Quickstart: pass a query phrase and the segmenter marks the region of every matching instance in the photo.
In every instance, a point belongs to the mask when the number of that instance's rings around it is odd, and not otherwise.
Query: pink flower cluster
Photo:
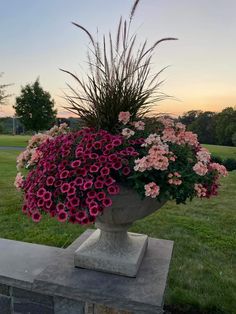
[[[59,126],[55,126],[45,133],[39,133],[33,136],[32,137],[29,141],[25,151],[22,152],[17,158],[17,170],[24,168],[28,169],[30,167],[34,166],[39,160],[41,156],[40,152],[37,148],[43,143],[49,140],[54,139],[52,138],[61,134],[65,134],[69,132],[69,129],[66,123],[64,123]]]
[[[200,198],[208,196],[207,195],[207,189],[201,184],[195,184],[194,187],[195,190],[198,198],[199,196]]]
[[[151,198],[155,198],[159,195],[160,191],[160,187],[154,182],[151,182],[149,183],[144,186],[145,192],[145,196],[150,196]]]
[[[128,123],[130,120],[131,114],[128,112],[120,112],[118,117],[118,121],[124,124],[124,125]]]
[[[14,184],[14,186],[18,189],[16,190],[21,190],[22,186],[23,186],[24,178],[21,173],[18,173],[15,179]]]
[[[173,172],[175,173],[169,173],[168,176],[169,180],[168,181],[169,184],[175,185],[179,186],[178,185],[182,184],[181,175],[177,172]]]
[[[206,165],[202,162],[200,161],[196,163],[193,167],[193,169],[197,175],[198,174],[199,176],[203,176],[208,172],[208,168],[207,165]]]
[[[85,128],[75,133],[63,134],[43,143],[38,149],[42,155],[34,169],[30,171],[24,182],[21,186],[25,192],[24,201],[23,212],[27,213],[36,222],[40,220],[43,212],[49,213],[52,216],[56,216],[58,220],[62,222],[67,221],[74,223],[85,224],[94,222],[97,216],[106,208],[112,206],[112,195],[119,194],[119,186],[117,180],[120,177],[125,177],[130,174],[129,159],[135,158],[138,154],[132,146],[123,147],[124,138],[120,135],[113,135],[103,130],[97,132],[92,129]]]
[[[152,174],[156,174],[159,183],[158,171],[160,171],[167,174],[167,182],[171,185],[180,186],[188,178],[185,176],[183,177],[177,170],[183,170],[183,167],[188,167],[192,165],[188,172],[191,171],[187,175],[197,176],[194,180],[205,180],[206,175],[212,176],[211,185],[204,186],[200,183],[195,182],[200,190],[202,186],[201,197],[208,197],[211,195],[215,195],[218,185],[217,181],[219,176],[227,175],[226,169],[221,165],[215,163],[211,164],[211,156],[207,149],[201,147],[195,134],[186,130],[185,126],[181,123],[177,122],[170,118],[162,117],[158,119],[160,126],[157,130],[157,132],[149,134],[146,138],[142,138],[141,147],[138,148],[139,153],[139,158],[135,159],[133,171],[145,174],[147,171]],[[134,122],[130,121],[130,114],[127,112],[121,112],[118,119],[124,124],[130,126],[122,129],[121,134],[127,139],[132,136],[132,144],[135,145],[139,136],[136,130],[143,131],[146,125],[142,121]],[[188,157],[183,164],[182,156],[177,153],[179,149],[176,150],[177,146],[188,150]],[[154,188],[154,182],[150,182],[152,183],[144,185],[145,196],[149,196],[153,195],[150,188]],[[194,190],[198,196],[200,192],[193,187],[193,194]],[[213,176],[212,175],[213,171],[217,172]],[[142,153],[139,150],[143,148]]]
[[[217,163],[210,163],[209,168],[212,170],[216,170],[219,176],[221,176],[225,177],[229,174],[228,173],[226,169],[225,166],[221,165]]]

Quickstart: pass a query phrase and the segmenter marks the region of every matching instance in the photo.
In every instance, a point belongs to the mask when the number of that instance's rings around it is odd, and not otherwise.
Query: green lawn
[[[223,159],[229,158],[233,158],[236,159],[236,147],[225,146],[215,145],[210,145],[204,144],[203,146],[207,148],[212,154],[221,157]]]
[[[31,136],[24,135],[26,136],[18,135],[0,135],[0,146],[19,146],[23,147],[27,146],[28,141]]]
[[[196,200],[186,205],[176,205],[170,202],[153,215],[135,223],[131,230],[135,232],[145,233],[152,237],[174,240],[174,249],[165,301],[166,307],[171,309],[172,313],[193,313],[197,314],[204,313],[234,313],[234,309],[236,297],[236,275],[234,266],[236,261],[236,217],[235,213],[236,195],[236,170],[222,180],[222,187],[218,197],[207,200]],[[50,245],[55,246],[66,247],[86,229],[76,225],[62,224],[45,216],[42,222],[35,224],[21,213],[21,199],[19,193],[14,189],[13,184],[15,173],[15,158],[19,152],[13,151],[0,151],[0,237]]]

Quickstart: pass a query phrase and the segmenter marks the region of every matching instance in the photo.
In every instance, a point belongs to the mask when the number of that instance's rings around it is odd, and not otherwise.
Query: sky
[[[137,9],[133,23],[132,31],[138,33],[138,40],[141,42],[147,39],[150,45],[158,39],[168,36],[177,37],[178,41],[165,42],[159,46],[153,58],[153,71],[157,71],[164,67],[169,66],[161,76],[164,81],[161,91],[173,97],[158,103],[156,111],[176,115],[194,109],[200,110],[221,111],[224,107],[236,105],[236,22],[235,14],[236,10],[236,0],[141,0]],[[63,68],[71,71],[83,78],[86,72],[86,55],[89,41],[85,34],[71,24],[72,21],[84,25],[96,38],[97,30],[101,34],[116,30],[120,16],[128,17],[133,1],[129,0],[112,1],[108,0],[40,0],[36,1],[28,0],[0,0],[0,72],[4,72],[1,83],[14,83],[7,91],[14,94],[8,101],[7,105],[0,108],[0,116],[13,115],[14,111],[11,106],[15,104],[15,97],[20,94],[21,87],[33,82],[39,77],[42,87],[50,92],[55,101],[59,116],[71,116],[63,107],[67,105],[63,98],[63,93],[67,92],[66,83],[71,83],[76,89],[76,84],[71,81],[67,75],[58,69]]]

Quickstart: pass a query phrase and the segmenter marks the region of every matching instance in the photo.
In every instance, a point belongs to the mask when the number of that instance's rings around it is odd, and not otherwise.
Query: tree
[[[229,107],[227,108],[226,108],[221,112],[217,114],[216,119],[216,134],[217,140],[220,145],[229,145],[229,146],[233,145],[232,141],[232,137],[233,135],[236,131],[236,111],[233,107]]]
[[[198,117],[202,112],[203,111],[197,110],[192,110],[187,112],[182,115],[184,116],[179,117],[179,121],[187,126],[191,125]]]
[[[216,113],[209,111],[204,111],[206,112],[201,112],[199,113],[197,118],[189,125],[188,129],[196,133],[197,133],[198,137],[200,143],[211,144],[216,144],[216,140],[215,127],[216,123],[215,118]]]
[[[5,100],[12,95],[8,94],[7,94],[5,89],[9,86],[13,85],[11,84],[0,84],[0,105],[1,105],[5,104]],[[0,73],[0,78],[2,77],[3,73]]]
[[[20,96],[16,98],[16,103],[14,107],[16,114],[19,118],[23,125],[25,126],[26,130],[32,130],[36,131],[48,129],[55,121],[57,111],[53,109],[54,105],[54,101],[49,93],[43,90],[39,83],[39,79],[37,79],[32,85],[28,84],[24,87],[22,87]]]

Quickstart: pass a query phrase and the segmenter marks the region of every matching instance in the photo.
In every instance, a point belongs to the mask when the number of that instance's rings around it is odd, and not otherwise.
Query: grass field
[[[235,213],[236,195],[236,173],[235,171],[222,181],[222,186],[219,197],[208,200],[196,200],[186,205],[177,205],[168,202],[161,210],[146,218],[135,223],[131,230],[135,232],[145,233],[152,237],[174,240],[174,249],[165,301],[166,307],[170,309],[175,313],[215,313],[233,313],[236,297],[236,277],[234,265],[236,261],[236,217]],[[21,213],[21,198],[19,193],[14,189],[13,184],[15,173],[15,159],[19,151],[0,151],[0,237],[61,247],[66,247],[86,229],[76,225],[62,224],[45,216],[40,224],[35,224]]]
[[[0,135],[0,146],[19,146],[23,147],[27,146],[27,143],[29,139],[31,136],[13,135]]]
[[[221,157],[223,159],[229,158],[233,158],[236,159],[236,147],[225,146],[213,145],[208,145],[204,144],[203,146],[207,148],[212,154]]]

